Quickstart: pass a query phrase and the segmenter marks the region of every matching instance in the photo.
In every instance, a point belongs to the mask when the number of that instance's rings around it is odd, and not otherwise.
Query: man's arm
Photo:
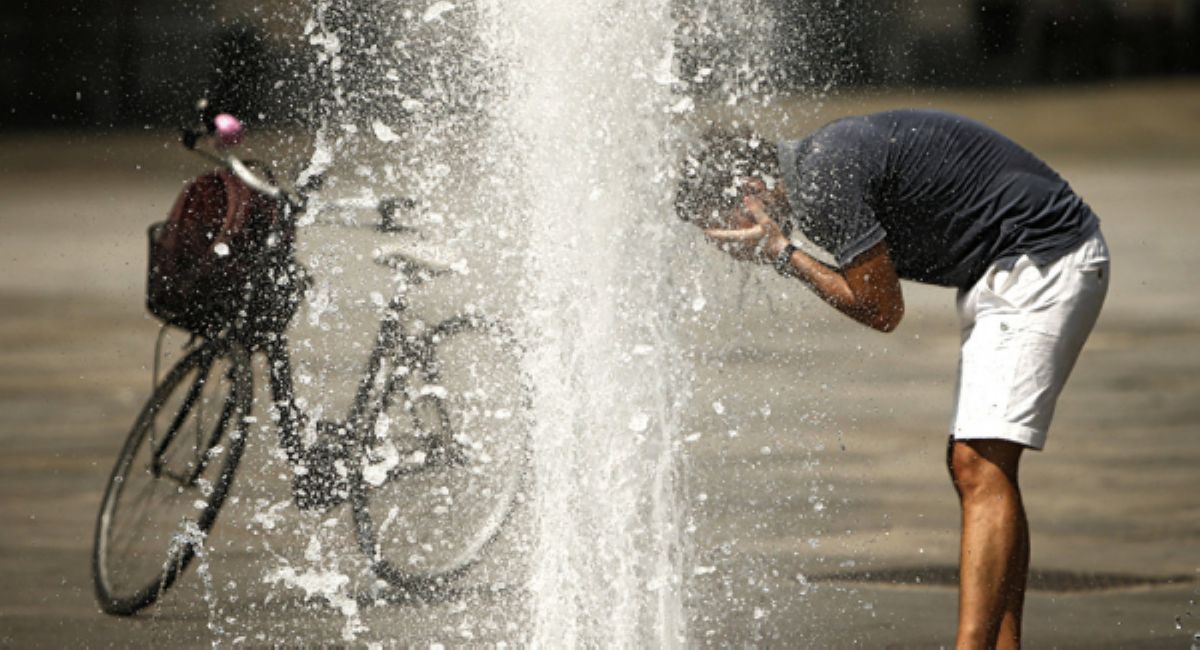
[[[810,287],[821,299],[853,319],[882,332],[891,332],[899,325],[905,311],[902,290],[885,242],[880,242],[860,255],[844,269],[838,270],[830,267],[800,250],[794,250],[788,261],[792,274]],[[769,241],[763,251],[769,259],[777,259],[788,242],[783,237],[781,241]]]
[[[882,332],[890,332],[898,326],[904,314],[903,294],[885,242],[880,242],[860,255],[844,269],[835,269],[796,249],[788,261],[791,273],[811,288],[821,299],[856,321]],[[705,231],[709,238],[722,244],[727,251],[740,259],[756,259],[761,262],[774,262],[790,242],[766,211],[760,198],[744,197],[743,211],[754,218],[755,226],[738,229],[710,229]]]

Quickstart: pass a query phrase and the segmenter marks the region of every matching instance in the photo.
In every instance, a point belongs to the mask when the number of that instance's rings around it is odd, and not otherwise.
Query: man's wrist
[[[780,273],[786,275],[794,275],[794,268],[792,264],[792,258],[794,253],[798,248],[789,241],[788,241],[775,257],[773,263],[776,270]]]
[[[763,256],[767,262],[774,263],[785,248],[791,244],[790,239],[777,232],[774,236],[769,237],[763,248]]]

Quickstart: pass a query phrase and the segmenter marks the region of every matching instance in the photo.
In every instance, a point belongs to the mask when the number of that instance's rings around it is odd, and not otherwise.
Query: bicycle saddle
[[[413,283],[435,278],[453,272],[454,268],[452,263],[445,261],[446,256],[444,252],[418,248],[409,243],[407,244],[385,244],[376,249],[374,259],[376,263],[404,273]]]

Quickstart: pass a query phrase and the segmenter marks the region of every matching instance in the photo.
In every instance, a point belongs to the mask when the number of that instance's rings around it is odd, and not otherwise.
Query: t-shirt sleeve
[[[784,181],[792,208],[793,225],[815,244],[833,255],[838,265],[844,267],[864,252],[884,240],[886,233],[869,201],[879,177],[874,166],[880,164],[880,153],[862,145],[862,139],[842,129],[828,127],[806,141],[780,143],[780,160]]]

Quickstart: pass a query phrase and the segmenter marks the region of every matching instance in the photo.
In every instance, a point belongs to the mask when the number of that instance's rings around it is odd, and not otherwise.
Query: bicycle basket
[[[149,262],[146,299],[148,310],[163,321],[207,337],[225,331],[248,343],[256,343],[266,334],[283,331],[298,306],[304,276],[294,258],[294,225],[286,220],[281,202],[254,191],[230,172],[218,171],[197,177],[182,191],[166,221],[153,224],[149,229]]]

